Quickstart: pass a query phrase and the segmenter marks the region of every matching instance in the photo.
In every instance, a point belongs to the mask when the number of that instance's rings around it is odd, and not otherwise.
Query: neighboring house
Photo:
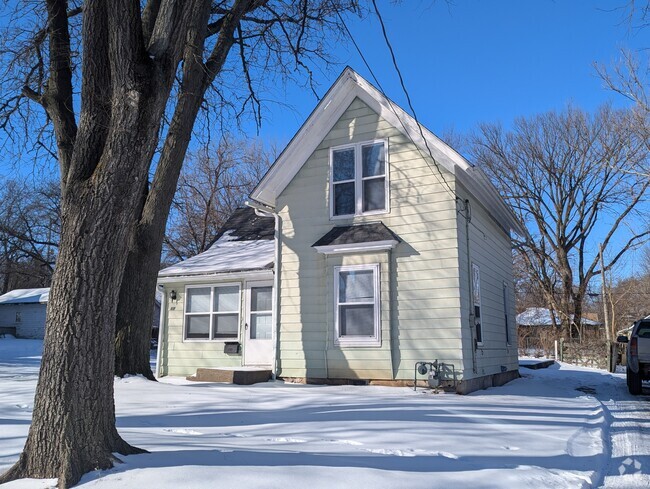
[[[0,334],[11,334],[19,338],[29,338],[40,339],[44,338],[46,309],[49,293],[49,288],[38,288],[34,289],[16,289],[0,296]]]
[[[50,288],[37,288],[33,289],[16,289],[0,296],[0,334],[11,334],[19,338],[43,339],[45,331],[46,311]],[[160,317],[160,296],[157,294],[152,317],[152,334],[157,337]]]
[[[415,362],[436,360],[454,368],[459,393],[506,382],[518,374],[510,230],[521,231],[514,217],[485,175],[388,99],[351,69],[347,67],[251,194],[249,204],[274,224],[274,235],[243,237],[237,225],[226,224],[226,232],[209,251],[159,273],[165,294],[158,375],[188,375],[202,367],[267,366],[277,377],[301,381],[327,382],[350,381],[413,382]],[[453,374],[447,374],[446,381],[454,383]]]
[[[526,309],[521,313],[517,315],[516,319],[520,341],[522,348],[529,348],[538,347],[540,342],[539,340],[556,339],[556,333],[552,329],[553,326],[560,327],[562,321],[559,315],[555,313],[555,322],[554,324],[550,309],[538,307],[532,307]],[[596,314],[584,313],[581,321],[582,327],[581,331],[577,331],[575,327],[571,329],[571,333],[572,337],[577,337],[581,334],[596,335],[601,335],[602,323],[596,320]]]

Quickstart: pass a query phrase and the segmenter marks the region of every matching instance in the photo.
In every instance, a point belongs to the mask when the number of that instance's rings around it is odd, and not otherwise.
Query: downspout
[[[162,295],[158,335],[157,344],[156,367],[156,376],[158,379],[161,375],[161,362],[163,342],[164,334],[164,330],[166,323],[167,313],[166,315],[167,299],[167,294],[163,285],[162,287],[163,291]]]
[[[393,301],[394,295],[393,295],[396,291],[396,287],[393,286],[394,271],[395,267],[393,265],[393,250],[392,248],[388,250],[388,280],[389,294],[388,292],[389,299],[388,303],[389,311],[389,332],[388,337],[390,348],[391,368],[393,380],[396,380],[397,375],[395,355],[396,354],[397,346],[394,341],[394,332],[396,328],[396,323],[393,305],[397,303],[397,300]]]
[[[274,235],[275,239],[273,281],[273,309],[272,314],[275,333],[275,340],[273,344],[273,357],[272,376],[275,380],[279,367],[279,340],[280,318],[279,310],[280,302],[279,286],[280,282],[281,256],[280,252],[281,246],[281,222],[279,214],[275,212],[272,208],[256,201],[249,200],[244,203],[254,209],[256,215],[263,217],[273,217],[275,221],[275,231]]]
[[[330,334],[334,335],[334,328],[332,332],[329,331],[329,325],[330,323],[327,319],[327,315],[326,313],[325,330],[325,347],[323,352],[324,356],[325,379],[329,379],[329,374],[328,353],[330,341]],[[326,269],[325,278],[325,286],[327,290],[328,288],[327,283],[328,279],[328,275],[329,265],[328,261],[330,256],[326,254],[325,257],[325,271]],[[338,313],[335,309],[331,309],[334,315],[332,318],[332,324],[335,324],[335,318]],[[336,284],[337,283],[333,282],[332,287],[336,292]],[[333,280],[336,281],[336,276],[332,275]],[[334,301],[335,308],[338,307]]]

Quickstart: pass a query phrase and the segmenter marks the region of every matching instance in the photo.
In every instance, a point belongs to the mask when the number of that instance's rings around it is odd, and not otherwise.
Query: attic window
[[[332,217],[352,216],[385,212],[387,208],[387,146],[385,141],[372,141],[339,147],[331,149],[331,187],[330,191],[331,199],[330,207]]]

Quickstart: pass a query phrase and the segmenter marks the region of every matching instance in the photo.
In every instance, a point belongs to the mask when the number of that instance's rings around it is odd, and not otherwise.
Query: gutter
[[[183,275],[174,275],[159,277],[157,283],[160,285],[171,284],[181,282],[189,283],[204,282],[206,277],[222,279],[221,278],[227,279],[233,276],[248,278],[264,275],[273,270],[269,268],[261,268],[259,269],[239,271],[235,270],[231,271],[224,271],[209,273],[199,273]]]
[[[273,344],[273,357],[272,374],[274,380],[276,378],[279,367],[279,341],[280,319],[280,295],[279,291],[280,281],[281,257],[280,251],[281,243],[281,223],[279,214],[273,208],[251,198],[251,200],[248,200],[244,203],[255,210],[256,215],[263,217],[273,217],[275,221],[275,244],[274,257],[273,280],[273,312],[272,310],[275,337]]]

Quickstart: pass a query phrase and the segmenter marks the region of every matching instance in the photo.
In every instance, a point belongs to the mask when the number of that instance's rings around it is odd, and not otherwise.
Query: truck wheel
[[[642,382],[641,377],[639,373],[635,373],[627,366],[626,373],[627,383],[629,392],[633,395],[637,395],[641,394],[642,390]]]

